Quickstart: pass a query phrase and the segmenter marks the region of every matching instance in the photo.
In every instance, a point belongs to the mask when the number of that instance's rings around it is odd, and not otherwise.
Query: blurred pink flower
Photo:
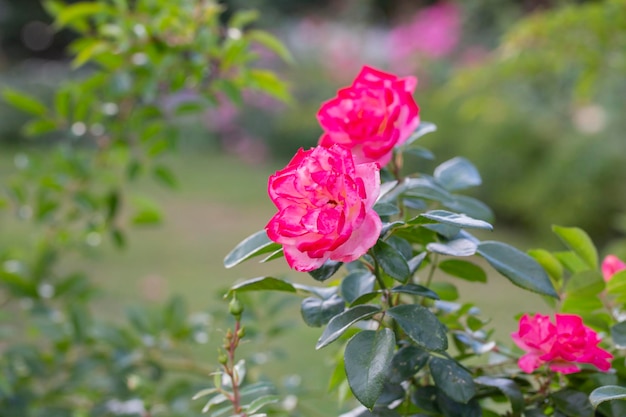
[[[306,151],[300,149],[287,166],[270,177],[268,187],[269,196],[279,210],[265,226],[270,239],[282,245],[285,257],[290,267],[298,271],[310,271],[321,267],[327,259],[348,263],[357,259],[376,243],[382,228],[380,217],[372,208],[379,194],[380,180],[378,167],[375,163],[355,164],[351,154],[347,149],[335,145],[329,148],[319,146]]]
[[[617,256],[613,255],[609,255],[604,258],[601,266],[602,272],[605,282],[608,282],[612,278],[614,274],[618,272],[626,269],[626,263],[620,260]]]
[[[580,316],[564,314],[556,314],[556,324],[551,323],[549,316],[538,314],[533,317],[526,314],[520,319],[518,332],[512,333],[511,337],[518,346],[528,353],[519,358],[518,365],[523,372],[531,373],[544,364],[548,364],[550,370],[565,374],[574,373],[580,371],[579,363],[591,364],[603,371],[607,371],[611,365],[609,361],[613,356],[608,352],[598,347],[600,340],[596,332],[584,325]]]
[[[322,104],[317,117],[324,131],[319,141],[320,145],[328,147],[334,144],[338,144],[351,150],[356,163],[369,162],[377,162],[382,167],[390,161],[394,146],[403,144],[419,124],[419,109],[412,95],[418,80],[414,77],[399,78],[395,75],[364,66],[351,86],[339,90],[336,97]]]
[[[461,20],[460,11],[456,5],[452,3],[442,2],[420,10],[409,23],[398,26],[391,30],[388,41],[392,61],[401,64],[416,54],[420,54],[429,58],[438,59],[450,54],[458,44],[461,34]]]

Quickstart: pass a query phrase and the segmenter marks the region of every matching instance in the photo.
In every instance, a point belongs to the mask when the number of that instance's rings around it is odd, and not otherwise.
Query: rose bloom
[[[269,177],[268,194],[279,210],[267,224],[266,230],[270,239],[282,245],[285,257],[291,268],[300,271],[310,271],[321,267],[326,260],[348,262],[356,260],[375,244],[380,234],[382,226],[379,216],[372,208],[379,194],[380,185],[379,168],[375,163],[355,164],[350,151],[337,145],[327,148],[319,146],[309,150],[300,149],[287,166]]]
[[[565,374],[579,372],[580,368],[576,363],[584,363],[591,364],[603,371],[609,370],[611,366],[609,361],[613,356],[608,352],[598,347],[600,340],[596,332],[584,325],[580,316],[564,314],[556,314],[556,324],[552,323],[549,316],[538,314],[534,316],[525,315],[520,318],[519,330],[511,335],[515,343],[527,353],[519,359],[518,365],[524,372],[531,373],[545,363],[553,371]]]
[[[419,125],[419,109],[412,95],[417,84],[417,79],[413,77],[400,78],[396,76],[370,67],[364,66],[351,86],[339,90],[336,97],[322,104],[317,116],[324,132],[319,141],[320,145],[328,147],[336,143],[351,150],[356,163],[377,162],[382,167],[390,161],[394,146],[403,144]]]
[[[601,266],[602,272],[605,282],[607,282],[612,278],[614,274],[625,269],[626,269],[626,264],[614,255],[609,255],[604,258]]]

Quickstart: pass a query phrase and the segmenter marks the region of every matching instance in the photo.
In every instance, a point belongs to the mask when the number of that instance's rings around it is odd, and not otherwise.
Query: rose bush
[[[422,135],[435,131],[434,125],[418,121],[417,106],[408,96],[417,82],[412,77],[402,78],[365,67],[350,88],[340,90],[337,97],[324,104],[318,116],[325,131],[318,147],[299,151],[286,168],[269,177],[269,195],[279,210],[264,229],[241,242],[224,260],[227,268],[262,254],[263,262],[283,257],[294,270],[307,271],[315,281],[329,285],[305,285],[267,275],[235,284],[227,294],[237,306],[239,295],[252,291],[282,291],[302,295],[301,312],[306,325],[324,327],[315,348],[323,349],[332,344],[341,345],[329,383],[342,397],[349,393],[361,404],[343,417],[391,416],[476,417],[482,416],[533,417],[616,417],[626,415],[625,403],[612,400],[626,398],[626,369],[622,347],[626,345],[626,270],[620,260],[609,256],[600,264],[597,250],[586,233],[576,227],[552,227],[567,249],[553,252],[536,248],[525,253],[502,242],[478,239],[477,232],[491,231],[492,213],[486,205],[462,192],[481,183],[479,172],[467,159],[457,157],[439,164],[432,173],[400,175],[399,164],[405,151],[430,159],[433,155],[414,144]],[[547,315],[522,313],[518,328],[508,340],[498,341],[478,305],[464,302],[454,280],[482,283],[498,278],[482,269],[487,264],[515,285],[542,296],[554,313],[555,322]],[[214,405],[231,401],[235,416],[260,415],[238,405],[238,383],[225,388],[217,385],[205,409],[219,414],[227,411]],[[222,374],[231,379],[235,374],[234,346],[238,345],[242,309],[234,311],[236,335],[226,339]],[[262,395],[258,402],[268,406],[275,398]],[[293,413],[274,406],[272,415]]]
[[[280,211],[267,223],[266,230],[271,240],[283,245],[284,256],[291,267],[299,271],[309,271],[319,268],[328,260],[351,262],[362,256],[378,239],[381,229],[381,221],[377,213],[372,208],[378,196],[380,184],[379,169],[376,163],[355,164],[349,151],[334,144],[329,148],[319,147],[306,151],[300,149],[286,168],[270,176],[268,190],[269,196]]]
[[[394,147],[403,144],[419,125],[419,109],[412,95],[417,85],[417,79],[413,77],[400,78],[394,75],[366,66],[360,72],[350,87],[339,90],[336,97],[322,104],[317,117],[324,131],[319,141],[320,145],[329,147],[336,143],[351,150],[357,163],[366,162],[378,162],[382,167],[390,161]]]

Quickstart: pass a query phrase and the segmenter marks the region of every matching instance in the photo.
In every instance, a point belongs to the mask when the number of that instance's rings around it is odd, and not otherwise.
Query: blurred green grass
[[[162,207],[164,222],[157,227],[134,227],[129,229],[127,248],[119,250],[106,241],[101,247],[84,256],[70,256],[62,266],[68,270],[84,270],[102,287],[104,296],[97,306],[99,315],[115,318],[128,306],[141,300],[154,304],[163,303],[170,295],[179,294],[186,299],[192,311],[226,309],[226,303],[220,300],[219,294],[238,280],[266,275],[278,276],[313,285],[318,284],[306,274],[297,274],[289,270],[283,259],[264,264],[252,260],[228,270],[223,267],[222,259],[239,241],[262,228],[275,211],[266,194],[267,177],[279,167],[271,164],[251,166],[231,157],[209,152],[184,152],[166,160],[176,174],[180,185],[176,190],[165,189],[149,180],[142,180],[127,187],[130,193],[150,197]],[[331,368],[329,351],[314,351],[314,345],[322,330],[309,328],[299,319],[297,298],[285,313],[296,325],[290,332],[265,341],[268,346],[281,349],[285,355],[262,366],[262,371],[275,378],[296,375],[306,376],[305,388],[311,390],[305,397],[313,404],[322,400],[328,409],[322,413],[336,413],[335,395],[325,393]],[[463,301],[474,302],[481,308],[485,317],[492,320],[490,326],[496,328],[496,335],[508,344],[508,335],[517,327],[513,317],[520,312],[547,311],[546,304],[537,296],[521,290],[486,267],[489,272],[489,284],[468,283],[441,277],[458,285]],[[200,354],[201,360],[217,368],[215,348],[220,339],[221,329],[215,329],[207,346]],[[0,244],[6,244],[7,239],[16,239],[24,226],[11,223],[8,216],[4,216]],[[481,239],[496,239],[511,243],[525,250],[518,238],[506,231],[498,231],[492,234],[480,235]],[[0,179],[11,171],[13,150],[4,150],[0,159]],[[251,354],[262,347],[247,345],[243,351]]]

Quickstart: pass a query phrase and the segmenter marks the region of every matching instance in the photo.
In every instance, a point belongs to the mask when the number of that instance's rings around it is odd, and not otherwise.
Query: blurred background
[[[174,190],[164,189],[145,179],[129,184],[129,191],[157,202],[162,221],[129,231],[127,248],[119,251],[106,241],[91,242],[101,249],[63,261],[72,267],[87,269],[106,294],[98,303],[104,315],[116,316],[123,306],[138,300],[161,304],[173,293],[182,294],[196,310],[219,302],[218,292],[241,278],[278,273],[305,281],[287,270],[281,261],[263,265],[251,264],[225,271],[221,260],[237,242],[263,227],[274,211],[265,194],[266,177],[285,164],[299,147],[314,147],[321,132],[315,117],[321,102],[334,96],[337,89],[350,83],[363,64],[371,65],[403,76],[414,75],[420,80],[415,94],[423,120],[436,123],[438,131],[419,140],[436,155],[432,161],[417,158],[407,161],[407,171],[431,172],[436,165],[456,155],[472,160],[483,177],[483,185],[472,193],[495,211],[496,238],[511,242],[523,250],[535,247],[560,248],[560,244],[550,231],[551,224],[584,228],[604,254],[613,252],[625,259],[626,207],[626,3],[622,1],[504,0],[449,1],[388,0],[229,0],[221,19],[228,20],[235,10],[256,8],[261,14],[253,27],[269,31],[284,43],[294,60],[286,63],[270,51],[260,50],[260,65],[276,72],[287,83],[291,99],[287,102],[256,92],[243,92],[240,106],[224,101],[196,117],[178,119],[182,131],[176,151],[165,158],[180,185]],[[49,104],[58,85],[75,76],[68,46],[77,36],[69,28],[57,32],[39,0],[0,0],[0,86],[28,92]],[[33,140],[25,137],[23,127],[29,117],[0,100],[0,180],[4,183],[32,154],[42,156],[65,139]],[[300,373],[292,352],[305,350],[314,360],[324,360],[312,347],[318,330],[301,329],[293,341],[283,343],[287,358],[275,375]],[[488,316],[508,308],[507,326],[515,313],[540,306],[542,302],[516,297],[508,285],[511,296],[493,300]],[[8,211],[0,213],[0,246],[29,238],[28,232]],[[324,393],[326,384],[313,377],[313,392]],[[482,289],[469,287],[469,300]],[[265,343],[283,346],[280,338]]]

